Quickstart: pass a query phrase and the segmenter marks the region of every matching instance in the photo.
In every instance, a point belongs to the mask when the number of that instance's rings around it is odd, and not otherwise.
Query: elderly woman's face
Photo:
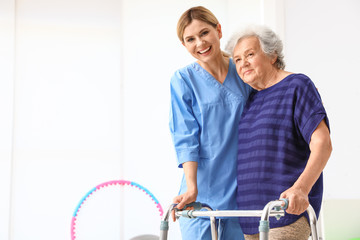
[[[276,59],[272,59],[267,56],[262,50],[259,41],[257,37],[247,37],[238,42],[234,49],[233,56],[237,71],[240,77],[247,83],[255,89],[260,90],[257,86],[261,83],[265,82],[273,67],[273,63],[274,63]]]

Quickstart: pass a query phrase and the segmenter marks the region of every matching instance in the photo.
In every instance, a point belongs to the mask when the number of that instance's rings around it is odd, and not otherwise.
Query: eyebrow
[[[250,51],[254,51],[254,48],[250,48],[244,51],[244,55],[245,55]],[[234,58],[239,57],[239,55],[234,55]],[[240,53],[240,55],[241,55],[241,54]]]
[[[205,31],[210,29],[206,27],[204,27],[204,28],[200,30],[198,34],[200,34]],[[193,38],[193,35],[188,36],[184,37],[185,40],[191,38]]]

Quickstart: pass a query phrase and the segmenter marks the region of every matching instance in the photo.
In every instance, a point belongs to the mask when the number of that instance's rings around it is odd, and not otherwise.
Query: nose
[[[245,57],[241,62],[240,60],[240,67],[242,67],[240,68],[245,67],[249,65],[249,63]]]
[[[244,68],[247,68],[249,66],[249,62],[246,60],[243,59],[241,60],[236,64],[237,66],[237,71],[239,75],[244,71]]]
[[[201,39],[197,39],[197,47],[202,47],[200,46],[204,45],[205,41]]]

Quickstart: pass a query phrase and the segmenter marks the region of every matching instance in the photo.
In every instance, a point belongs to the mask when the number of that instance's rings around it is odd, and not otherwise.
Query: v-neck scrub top
[[[238,131],[238,125],[242,111],[252,88],[241,80],[236,71],[234,64],[230,58],[228,73],[223,84],[219,83],[216,79],[197,63],[193,63],[175,72],[171,79],[171,100],[170,119],[169,124],[179,167],[181,168],[184,162],[193,161],[198,163],[197,175],[198,191],[197,201],[208,204],[214,209],[225,210],[236,209],[236,189],[237,187],[236,178]],[[181,183],[179,194],[183,193],[187,190],[185,175]]]

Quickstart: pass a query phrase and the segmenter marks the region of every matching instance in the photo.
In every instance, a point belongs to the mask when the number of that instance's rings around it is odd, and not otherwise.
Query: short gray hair
[[[270,57],[277,56],[277,61],[276,59],[275,66],[279,69],[285,69],[285,65],[283,52],[283,44],[281,40],[276,33],[269,28],[265,26],[261,25],[254,25],[250,26],[243,30],[235,33],[230,39],[225,47],[225,51],[229,53],[233,56],[233,52],[235,47],[242,39],[250,37],[255,37],[259,40],[261,48],[266,55]]]

